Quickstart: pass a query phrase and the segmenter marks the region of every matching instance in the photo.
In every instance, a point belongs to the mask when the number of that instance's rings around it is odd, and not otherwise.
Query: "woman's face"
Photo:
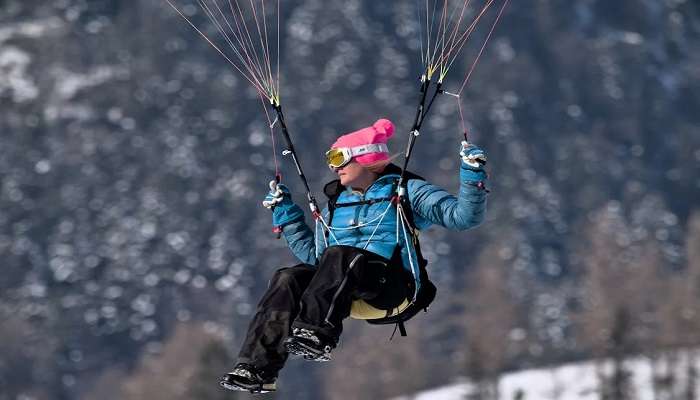
[[[333,168],[338,175],[341,183],[344,187],[349,187],[365,189],[374,181],[375,175],[370,171],[354,160],[344,166],[339,168]]]

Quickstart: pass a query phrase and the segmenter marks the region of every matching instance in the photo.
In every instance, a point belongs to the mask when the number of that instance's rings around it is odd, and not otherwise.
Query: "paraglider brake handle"
[[[316,220],[320,219],[322,215],[320,211],[315,198],[309,193],[307,194],[308,198],[308,201],[310,210],[313,217]]]

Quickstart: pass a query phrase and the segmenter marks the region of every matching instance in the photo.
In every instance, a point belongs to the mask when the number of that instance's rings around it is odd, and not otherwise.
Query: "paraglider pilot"
[[[221,383],[224,388],[258,393],[275,391],[277,376],[291,353],[312,361],[328,361],[340,338],[344,319],[350,316],[369,319],[407,312],[421,284],[418,264],[421,258],[409,229],[405,229],[406,214],[410,215],[412,228],[420,230],[434,224],[453,230],[465,230],[477,226],[484,220],[487,191],[484,186],[487,176],[483,166],[486,160],[484,152],[475,145],[463,141],[460,147],[459,192],[457,197],[411,173],[405,181],[406,212],[401,212],[395,201],[401,169],[390,162],[387,141],[394,133],[394,125],[388,119],[380,119],[371,126],[340,136],[326,154],[328,166],[338,175],[338,180],[326,185],[325,192],[329,197],[329,205],[320,213],[328,226],[317,226],[315,233],[305,222],[302,209],[292,201],[291,195],[286,187],[273,181],[263,205],[272,210],[273,225],[280,228],[292,252],[303,263],[276,271],[251,321],[234,369],[223,377]]]

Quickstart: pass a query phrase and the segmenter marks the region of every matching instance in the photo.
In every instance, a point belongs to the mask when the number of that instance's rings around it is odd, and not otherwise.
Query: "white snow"
[[[4,26],[0,27],[0,45],[7,40],[18,37],[33,38],[38,38],[53,32],[54,30],[61,29],[64,25],[60,18],[56,17],[52,17],[39,20],[4,24]]]
[[[531,369],[504,374],[501,378],[499,388],[499,400],[511,400],[516,399],[520,390],[523,400],[596,400],[600,398],[598,377],[601,372],[606,376],[610,376],[612,372],[612,362],[608,361],[596,363],[591,361],[566,364],[547,368]],[[631,375],[630,385],[632,392],[632,397],[636,400],[653,400],[651,361],[643,356],[625,361],[625,366]],[[397,398],[393,400],[464,400],[475,388],[474,384],[465,380],[453,384]],[[681,385],[685,385],[685,378],[681,375],[677,382]]]
[[[118,73],[114,67],[106,66],[99,66],[95,68],[87,74],[74,73],[66,70],[57,70],[53,72],[56,78],[56,92],[62,100],[68,100],[72,98],[79,92],[84,89],[97,86],[108,81]]]
[[[17,47],[11,46],[0,47],[0,96],[8,94],[11,96],[14,102],[21,103],[35,99],[39,93],[38,87],[28,74],[28,67],[31,62],[31,56]]]
[[[636,32],[632,32],[626,31],[628,32],[623,32],[621,35],[621,40],[625,43],[632,45],[640,45],[644,43],[644,37],[640,34]]]
[[[92,88],[97,87],[114,79],[120,79],[128,73],[125,68],[105,65],[100,65],[94,67],[85,73],[78,73],[67,70],[63,68],[52,68],[51,74],[55,83],[51,98],[44,110],[44,118],[48,121],[53,121],[57,119],[73,119],[83,121],[89,120],[97,116],[97,112],[91,105],[87,104],[75,103],[75,98],[82,91]],[[121,118],[122,127],[128,126],[130,118]]]

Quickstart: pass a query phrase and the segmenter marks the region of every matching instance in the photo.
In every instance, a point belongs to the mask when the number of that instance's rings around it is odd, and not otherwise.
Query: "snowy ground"
[[[592,362],[582,362],[563,365],[546,369],[532,369],[505,374],[500,381],[500,393],[499,400],[597,400],[601,397],[598,391],[598,380],[597,375],[601,368],[606,369],[611,367],[609,363],[603,366],[597,366]],[[635,358],[626,362],[626,366],[632,375],[632,397],[636,400],[653,400],[651,363],[646,358]],[[413,395],[400,397],[393,400],[465,400],[472,391],[473,385],[466,381],[418,393]]]

